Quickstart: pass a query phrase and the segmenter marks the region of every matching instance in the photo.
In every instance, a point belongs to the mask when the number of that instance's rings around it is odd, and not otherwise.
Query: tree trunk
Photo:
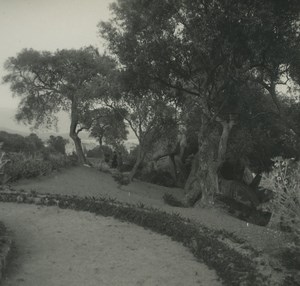
[[[71,133],[70,131],[70,136],[72,139],[75,145],[76,155],[77,153],[78,159],[80,164],[86,164],[87,162],[86,158],[83,151],[81,143],[81,140],[76,133]]]
[[[77,153],[78,159],[80,164],[86,164],[87,162],[86,158],[83,151],[81,143],[81,139],[79,138],[77,133],[76,130],[78,122],[78,113],[75,99],[74,98],[72,102],[71,113],[71,122],[69,135],[73,141],[75,145],[76,155]]]
[[[139,167],[143,161],[144,159],[144,153],[140,145],[138,148],[138,152],[135,164],[132,169],[129,175],[129,180],[131,183],[133,179],[136,174]]]
[[[175,184],[177,184],[177,168],[175,158],[175,154],[170,154],[168,160],[169,158],[170,173]]]
[[[227,148],[227,144],[231,129],[234,124],[234,120],[225,121],[218,120],[222,126],[222,133],[218,145],[217,156],[215,156],[216,151],[214,147],[215,135],[213,130],[205,119],[203,119],[201,129],[198,136],[198,152],[195,156],[193,163],[191,172],[185,186],[186,194],[185,198],[186,204],[193,206],[194,205],[206,206],[214,203],[214,195],[219,192],[218,171],[224,161]]]

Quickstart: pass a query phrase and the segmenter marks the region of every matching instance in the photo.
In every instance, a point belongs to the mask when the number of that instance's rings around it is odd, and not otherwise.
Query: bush
[[[73,161],[72,161],[70,156],[66,156],[58,153],[59,154],[50,154],[49,158],[48,160],[51,165],[52,170],[60,170],[61,168],[68,167],[74,165]]]
[[[0,184],[1,184],[5,183],[7,175],[6,177],[4,170],[5,166],[9,161],[6,156],[5,152],[3,152],[1,151],[2,143],[0,143]]]
[[[69,140],[65,139],[61,136],[55,136],[51,135],[48,140],[49,147],[53,149],[58,153],[65,155],[66,153],[66,152],[65,148],[67,143],[69,143]]]
[[[87,157],[93,158],[97,158],[106,159],[104,160],[108,163],[109,162],[111,157],[112,157],[113,152],[111,148],[108,146],[104,145],[102,146],[98,146],[92,149],[87,151]]]
[[[172,177],[169,172],[160,170],[150,170],[152,171],[142,174],[141,174],[139,178],[144,181],[155,184],[167,187],[175,187],[176,184],[175,183]]]
[[[0,174],[2,174],[4,170],[5,165],[7,164],[9,160],[6,158],[6,154],[0,150]]]
[[[265,205],[265,208],[272,213],[270,221],[270,226],[284,230],[287,230],[294,233],[298,238],[300,235],[299,231],[300,229],[300,164],[291,159],[284,159],[280,157],[274,158],[274,165],[270,173],[264,176],[264,182],[266,186],[274,192],[274,198],[270,202]]]
[[[24,137],[20,135],[16,134],[11,134],[7,132],[3,131],[0,131],[0,141],[3,142],[3,151],[8,152],[23,152],[31,154],[42,151],[45,148],[42,141],[37,135],[33,133],[28,136]]]
[[[61,154],[50,154],[48,160],[44,160],[41,156],[29,156],[22,153],[8,153],[7,157],[9,161],[5,166],[4,171],[5,175],[9,178],[9,181],[15,181],[22,178],[31,178],[47,174],[54,170],[58,170],[64,167],[73,166],[75,163],[71,156],[65,156]]]
[[[163,199],[165,203],[171,206],[178,207],[184,207],[184,205],[181,201],[176,198],[171,194],[167,193],[166,193],[163,195]]]
[[[40,175],[44,175],[48,173],[52,170],[51,165],[48,161],[44,161],[43,159],[39,158],[35,158],[31,156],[27,156],[21,153],[9,153],[7,155],[9,159],[9,163],[5,166],[4,173],[8,176],[10,181],[15,181],[22,178],[30,178],[35,177]]]
[[[100,150],[100,146],[98,146],[92,149],[87,151],[87,157],[92,158],[103,158],[103,153],[101,149]]]
[[[286,245],[284,250],[281,254],[281,259],[284,265],[289,269],[293,269],[298,270],[300,271],[300,245],[295,243],[294,243]]]

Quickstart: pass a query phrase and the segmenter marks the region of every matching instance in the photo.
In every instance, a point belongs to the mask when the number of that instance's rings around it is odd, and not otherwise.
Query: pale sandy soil
[[[207,286],[222,285],[217,279],[215,271],[209,269],[202,263],[197,262],[193,256],[186,248],[167,237],[152,232],[131,224],[120,222],[114,219],[101,217],[85,212],[78,212],[70,210],[63,210],[56,207],[40,207],[32,205],[5,203],[0,203],[0,218],[13,232],[15,239],[16,249],[7,278],[3,281],[3,286],[83,286],[103,286],[108,285],[112,286],[155,285],[202,285]]]
[[[44,193],[53,193],[86,196],[107,196],[115,198],[119,201],[133,203],[141,203],[169,212],[176,212],[195,221],[208,226],[210,228],[227,230],[248,241],[255,248],[269,252],[275,251],[282,246],[282,241],[286,239],[283,233],[277,232],[264,227],[250,224],[230,216],[220,209],[176,208],[165,205],[162,199],[164,193],[169,192],[181,200],[184,196],[183,190],[174,188],[168,188],[143,182],[136,181],[129,185],[118,188],[118,185],[110,175],[92,168],[82,167],[77,167],[65,170],[60,173],[54,173],[47,177],[42,177],[31,180],[23,180],[18,182],[14,187],[18,189],[33,190]]]

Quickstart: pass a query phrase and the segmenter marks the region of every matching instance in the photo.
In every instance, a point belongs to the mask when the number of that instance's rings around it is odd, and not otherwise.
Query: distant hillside
[[[17,122],[14,118],[16,113],[16,109],[0,107],[0,131],[5,131],[12,134],[18,134],[23,136],[27,136],[31,133],[36,133],[44,142],[52,135],[56,136],[60,136],[71,141],[68,133],[70,122],[69,115],[64,112],[58,113],[58,133],[53,130],[41,129],[31,131],[30,127]],[[79,133],[79,137],[81,138],[82,142],[92,146],[98,143],[95,139],[89,136],[89,132],[83,131]],[[126,147],[129,149],[137,145],[137,140],[134,134],[130,128],[129,130],[128,139],[125,143]]]
[[[31,133],[30,128],[30,126],[25,125],[21,123],[18,123],[15,119],[15,115],[18,109],[0,107],[0,128],[4,130],[4,129],[8,129],[12,130],[23,133]],[[64,112],[60,112],[58,115],[58,133],[68,133],[70,122],[69,116],[68,114]],[[38,133],[57,133],[54,129],[52,130],[43,129],[41,128]]]
[[[41,139],[45,141],[46,140],[52,135],[55,136],[61,136],[66,139],[70,139],[69,135],[68,133],[50,132],[41,132],[38,130],[37,130],[29,131],[31,130],[25,131],[16,130],[0,126],[0,131],[4,131],[13,134],[18,134],[23,136],[27,136],[31,133],[34,133],[38,135]],[[89,133],[87,132],[82,132],[78,135],[80,136],[81,140],[86,141],[95,141],[93,138],[89,137]]]
[[[3,127],[0,126],[0,131],[4,131],[11,134],[17,134],[23,136],[27,136],[31,133],[30,132],[20,131],[7,128]]]

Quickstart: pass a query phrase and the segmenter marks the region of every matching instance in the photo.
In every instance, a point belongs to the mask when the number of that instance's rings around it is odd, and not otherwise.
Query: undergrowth
[[[185,207],[185,205],[179,200],[171,194],[169,193],[165,193],[163,196],[163,201],[167,204],[171,206],[178,207]]]
[[[33,178],[39,176],[48,174],[55,170],[59,170],[62,168],[76,165],[75,160],[70,156],[59,154],[50,154],[46,160],[40,156],[36,156],[28,155],[21,153],[8,153],[5,154],[7,161],[2,171],[6,177],[6,181],[12,182],[24,178]]]

